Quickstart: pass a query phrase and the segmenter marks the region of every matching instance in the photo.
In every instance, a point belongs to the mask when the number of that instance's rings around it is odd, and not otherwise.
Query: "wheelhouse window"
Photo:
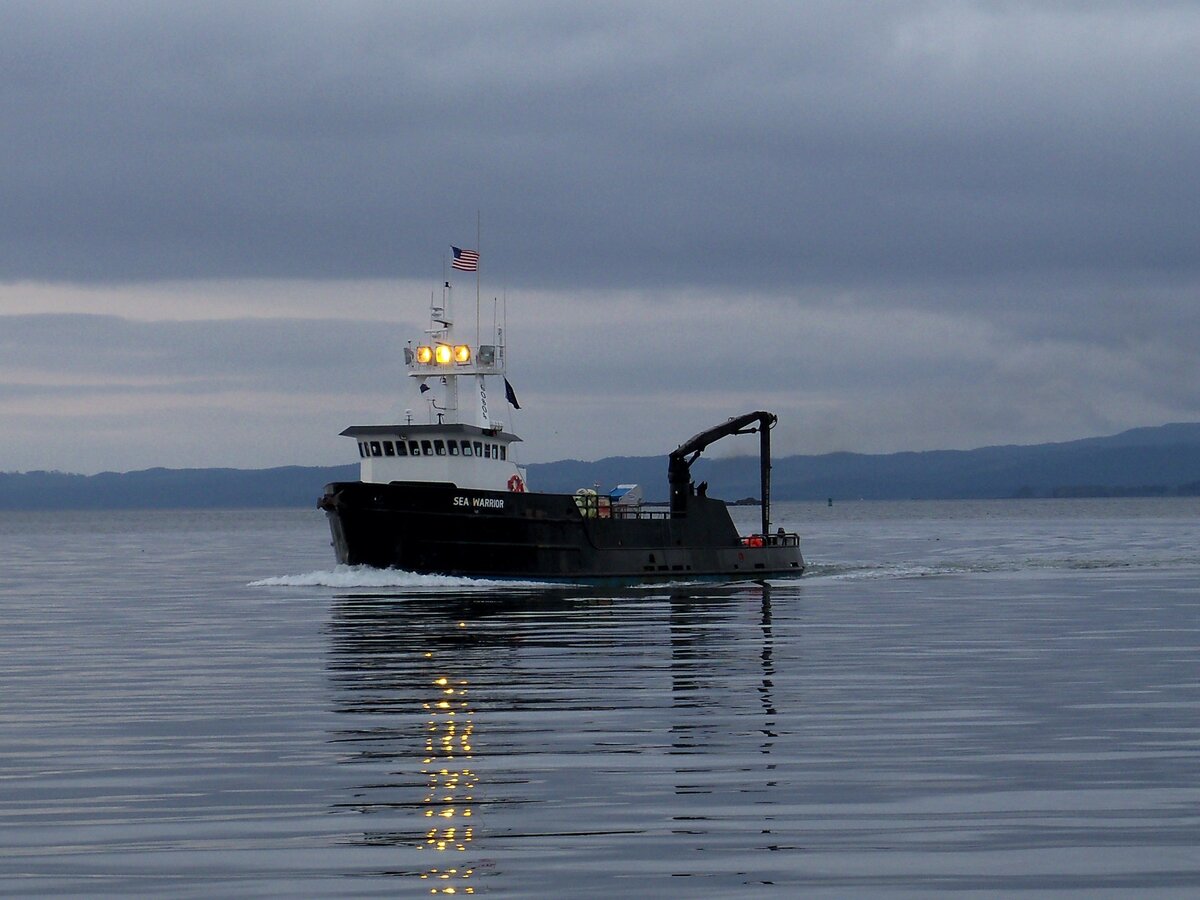
[[[435,454],[439,456],[446,456],[446,449],[444,440],[438,439],[434,439],[434,446]]]
[[[473,454],[471,442],[467,440],[461,441],[462,455],[468,457],[472,456]]]
[[[506,445],[499,445],[498,450],[499,448],[500,460],[506,460],[507,456],[506,455]]]
[[[389,440],[381,442],[383,443],[384,456],[391,457],[395,455],[394,443]]]
[[[475,441],[474,446],[475,456],[479,457],[483,456],[483,444],[479,441]]]
[[[365,443],[360,441],[358,445],[360,456],[364,458],[368,456],[368,448]]]
[[[419,443],[415,440],[411,440],[408,442],[410,455],[415,456],[420,456],[421,454]]]
[[[450,456],[455,456],[459,455],[459,446],[457,441],[453,440],[449,440],[447,443],[447,448]]]
[[[370,452],[373,457],[380,457],[382,454],[382,449],[379,441],[370,441]]]
[[[406,443],[402,440],[396,442],[396,455],[402,457],[408,455],[408,449]]]
[[[421,440],[421,446],[423,455],[430,456],[434,455],[433,454],[432,440]]]
[[[491,458],[491,453],[492,445],[489,443],[484,443],[484,456],[487,460]]]

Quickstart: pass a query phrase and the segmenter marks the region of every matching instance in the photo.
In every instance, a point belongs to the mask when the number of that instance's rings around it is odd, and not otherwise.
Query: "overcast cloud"
[[[340,429],[424,409],[404,380],[397,352],[421,321],[450,243],[472,246],[480,213],[485,294],[507,294],[514,382],[524,407],[515,420],[528,460],[662,452],[725,416],[764,406],[781,414],[777,452],[880,451],[1066,439],[1200,416],[1197,301],[1200,297],[1200,4],[1058,3],[262,3],[44,2],[0,5],[0,330],[0,470],[335,463],[353,457]]]

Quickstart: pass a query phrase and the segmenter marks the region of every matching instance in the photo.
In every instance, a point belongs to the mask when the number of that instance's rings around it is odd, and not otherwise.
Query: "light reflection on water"
[[[330,672],[338,710],[361,725],[337,730],[332,740],[358,748],[343,764],[370,769],[374,777],[356,785],[354,808],[381,821],[363,831],[362,842],[396,848],[394,872],[418,873],[437,892],[472,893],[488,878],[498,880],[509,868],[487,853],[522,847],[525,858],[562,853],[569,845],[613,846],[613,853],[631,861],[638,856],[621,849],[636,841],[655,843],[663,835],[694,836],[715,814],[666,816],[673,799],[660,806],[654,797],[695,798],[712,794],[703,784],[731,712],[752,717],[736,742],[757,756],[771,756],[776,744],[770,587],[751,586],[619,596],[586,590],[523,590],[507,595],[416,598],[373,594],[338,597],[332,615]],[[412,729],[381,727],[381,720],[409,720],[417,708],[424,717],[420,747]],[[749,609],[757,623],[753,631],[734,640],[739,615]],[[720,698],[733,678],[742,697],[733,706]],[[737,655],[738,667],[717,664],[713,653]],[[436,854],[434,864],[412,862],[412,851]],[[746,794],[769,792],[774,786],[769,777]],[[747,656],[740,644],[748,637],[754,644]],[[481,847],[476,842],[477,827],[488,836]],[[407,789],[413,801],[405,803],[397,794]],[[417,776],[425,789],[416,800]]]
[[[50,518],[0,523],[13,560],[0,584],[0,893],[206,896],[379,896],[485,893],[507,896],[685,896],[990,894],[1188,896],[1200,888],[1200,683],[1194,665],[1200,645],[1198,526],[1191,507],[1161,506],[1168,515],[1043,515],[994,515],[921,507],[918,514],[804,510],[828,518],[803,532],[818,576],[790,583],[614,592],[446,583],[327,588],[320,578],[275,577],[329,568],[322,522],[291,513],[210,514],[176,529],[171,514],[66,522],[78,551]]]

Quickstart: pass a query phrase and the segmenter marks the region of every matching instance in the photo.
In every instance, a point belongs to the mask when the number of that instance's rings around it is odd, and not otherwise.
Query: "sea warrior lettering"
[[[457,507],[466,507],[496,509],[505,509],[505,500],[500,498],[455,496],[453,499],[453,505]]]

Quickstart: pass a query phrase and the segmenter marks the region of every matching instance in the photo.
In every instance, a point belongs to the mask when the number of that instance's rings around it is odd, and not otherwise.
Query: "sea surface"
[[[500,897],[1200,897],[1200,502],[1194,499],[894,503],[778,504],[774,524],[801,531],[810,571],[799,580],[717,587],[682,584],[621,592],[492,583],[335,568],[323,517],[314,510],[5,513],[0,538],[0,895],[234,897],[490,895]],[[735,510],[751,531],[757,508]]]

